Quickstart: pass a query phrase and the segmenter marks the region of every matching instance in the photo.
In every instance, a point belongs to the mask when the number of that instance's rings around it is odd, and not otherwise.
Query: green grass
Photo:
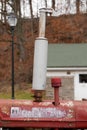
[[[32,94],[27,92],[21,91],[17,91],[19,92],[16,92],[15,98],[20,99],[32,99]]]
[[[33,94],[31,92],[31,85],[22,86],[24,87],[20,88],[20,87],[16,85],[15,88],[14,92],[15,98],[16,99],[33,99],[32,96]],[[12,94],[11,93],[11,87],[9,86],[5,87],[3,87],[5,88],[1,90],[0,93],[0,99],[11,99]]]
[[[24,91],[19,91],[15,92],[15,99],[32,99],[32,94]],[[11,93],[6,93],[0,92],[0,99],[11,99]]]

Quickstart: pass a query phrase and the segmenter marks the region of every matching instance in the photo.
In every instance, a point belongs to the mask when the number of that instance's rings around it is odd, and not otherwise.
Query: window
[[[79,83],[87,83],[87,74],[79,74]]]

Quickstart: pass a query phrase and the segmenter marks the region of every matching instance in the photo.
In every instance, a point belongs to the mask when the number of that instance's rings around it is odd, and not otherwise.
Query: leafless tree
[[[52,7],[55,11],[55,0],[52,0]]]
[[[1,22],[7,23],[6,22],[6,1],[1,0],[1,12],[0,10],[1,16]]]
[[[47,0],[43,1],[45,2],[45,7],[47,7]]]
[[[80,0],[76,0],[76,11],[78,15],[80,12]]]
[[[66,14],[69,14],[70,12],[70,7],[71,5],[70,0],[66,0],[66,5],[65,3],[66,7]]]
[[[86,14],[87,12],[87,0],[86,1]]]
[[[18,15],[19,13],[18,18],[18,24],[17,28],[18,26],[17,31],[17,37],[19,45],[20,59],[21,61],[25,59],[25,53],[24,44],[23,33],[22,24],[22,20],[21,15],[22,17],[21,13],[20,0],[19,2],[16,0],[16,6],[17,4],[16,9],[16,13],[19,12]]]
[[[34,42],[34,26],[33,15],[33,11],[32,4],[32,0],[29,0],[30,8],[31,20],[31,26],[32,38],[32,42]]]

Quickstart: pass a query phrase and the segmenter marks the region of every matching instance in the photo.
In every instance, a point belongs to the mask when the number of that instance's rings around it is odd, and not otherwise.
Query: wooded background
[[[87,11],[87,0],[0,0],[0,80],[1,82],[6,81],[11,81],[11,68],[10,70],[11,64],[11,33],[9,25],[7,23],[7,17],[9,13],[13,10],[15,13],[17,17],[18,21],[17,25],[15,29],[15,40],[14,38],[15,46],[15,81],[16,83],[23,82],[31,82],[32,80],[33,57],[34,43],[36,37],[38,37],[38,30],[39,12],[39,8],[44,7],[49,7],[53,8],[54,15],[53,13],[52,15],[47,17],[47,22],[46,26],[47,26],[46,36],[48,39],[50,43],[72,43],[72,42],[76,43],[81,42],[86,42],[87,44],[87,28],[86,23],[87,17],[86,19]],[[55,16],[54,18],[55,14],[56,12],[56,18]],[[83,14],[85,15],[83,17],[82,13]]]
[[[0,0],[0,28],[1,32],[6,31],[8,32],[8,29],[3,29],[3,26],[7,26],[7,19],[8,13],[12,10],[14,11],[17,17],[18,21],[16,33],[17,34],[17,38],[18,42],[17,43],[19,44],[20,56],[21,59],[24,59],[24,54],[25,56],[24,51],[23,42],[26,41],[26,36],[24,39],[23,34],[23,29],[22,25],[23,23],[23,19],[26,19],[27,12],[28,13],[30,12],[29,17],[27,17],[27,19],[30,19],[31,21],[31,30],[30,28],[32,35],[32,41],[30,42],[34,42],[34,23],[33,19],[36,18],[38,19],[39,15],[39,9],[41,6],[39,3],[41,3],[43,8],[44,7],[48,7],[49,5],[49,0],[39,0],[39,1],[38,3],[38,0]],[[62,8],[62,10],[65,10],[66,15],[68,10],[68,14],[70,13],[71,5],[72,7],[72,2],[73,2],[75,6],[76,6],[74,10],[76,10],[76,12],[77,14],[82,13],[81,8],[82,7],[83,9],[85,6],[85,14],[87,11],[87,0],[60,0],[62,1],[56,0],[52,0],[51,2],[50,0],[51,6],[56,12]],[[37,5],[37,10],[35,10],[36,8],[35,6],[34,8],[34,3],[36,3],[35,5]],[[38,14],[34,14],[34,9],[36,12]],[[26,12],[25,13],[26,7],[28,7]],[[1,40],[0,38],[0,42],[2,42]],[[83,6],[84,4],[84,7]],[[83,12],[84,13],[84,10]],[[38,20],[37,21],[38,23]]]

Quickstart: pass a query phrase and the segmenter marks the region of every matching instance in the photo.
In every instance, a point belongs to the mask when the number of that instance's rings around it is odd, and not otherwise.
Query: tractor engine
[[[0,127],[6,129],[17,129],[22,128],[20,129],[33,128],[38,128],[56,129],[74,129],[72,128],[78,129],[82,129],[87,128],[87,101],[72,101],[60,100],[59,97],[59,88],[61,85],[61,79],[56,77],[52,78],[51,80],[51,84],[54,89],[54,100],[50,101],[46,100],[42,100],[42,94],[45,89],[46,83],[46,79],[47,59],[47,54],[48,42],[46,38],[45,37],[45,29],[46,17],[46,13],[50,13],[53,11],[49,9],[41,9],[40,12],[39,32],[39,36],[35,41],[34,61],[33,78],[33,85],[32,89],[34,90],[34,100],[12,100],[14,99],[5,100],[1,99],[0,102]]]

